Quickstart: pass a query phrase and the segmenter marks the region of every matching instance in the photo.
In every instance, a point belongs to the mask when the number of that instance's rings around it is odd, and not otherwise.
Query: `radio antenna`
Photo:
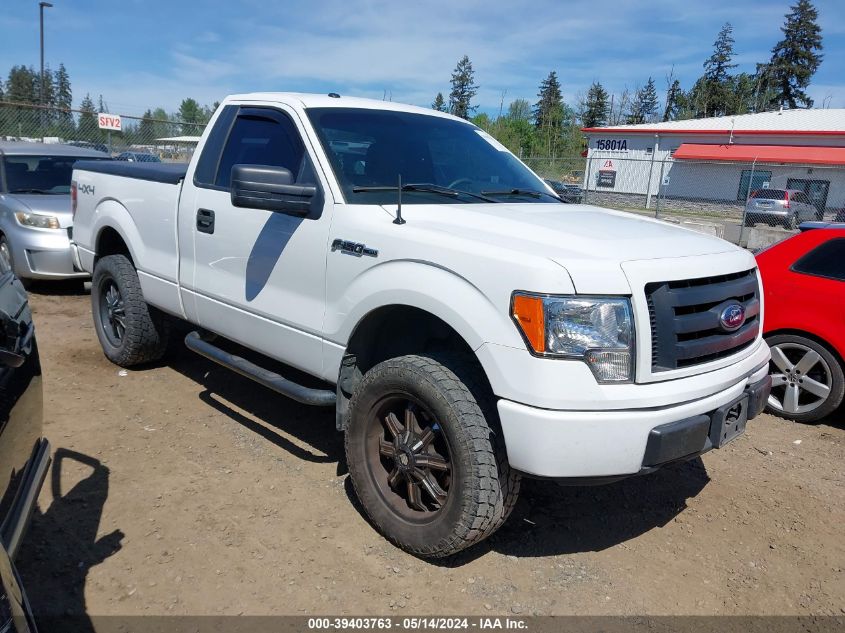
[[[394,224],[401,225],[407,222],[402,218],[402,189],[403,191],[402,182],[402,178],[400,173],[398,176],[398,204],[396,212],[396,217],[393,222]]]

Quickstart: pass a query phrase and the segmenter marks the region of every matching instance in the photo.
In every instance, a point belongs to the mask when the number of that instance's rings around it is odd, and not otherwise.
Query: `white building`
[[[742,204],[751,191],[762,188],[797,189],[805,191],[820,209],[830,211],[845,208],[845,109],[818,109],[814,110],[792,110],[636,125],[625,125],[583,129],[588,141],[588,162],[585,174],[585,189],[598,192],[643,195],[650,199],[660,191],[661,197]]]

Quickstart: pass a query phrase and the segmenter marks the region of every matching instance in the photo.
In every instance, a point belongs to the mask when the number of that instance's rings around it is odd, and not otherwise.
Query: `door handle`
[[[197,231],[209,234],[214,234],[215,213],[214,211],[200,208],[197,212],[196,221],[196,225]]]

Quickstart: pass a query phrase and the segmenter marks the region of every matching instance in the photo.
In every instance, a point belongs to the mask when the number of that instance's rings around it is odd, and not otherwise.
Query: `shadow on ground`
[[[650,475],[632,478],[603,486],[562,486],[553,481],[523,480],[523,490],[519,503],[505,526],[485,543],[444,563],[448,565],[462,565],[490,550],[521,557],[546,556],[607,549],[669,522],[686,507],[686,500],[698,494],[709,481],[703,462],[698,458],[688,462],[672,465]],[[335,431],[334,409],[315,409],[276,395],[266,389],[207,360],[188,354],[181,354],[170,362],[170,366],[206,388],[199,396],[204,402],[260,436],[304,460],[323,463],[338,462],[338,475],[347,473],[341,435]],[[346,486],[347,496],[362,516],[363,512],[347,479]],[[231,405],[250,413],[263,423],[258,423],[239,412]],[[315,448],[314,453],[304,448],[299,443]],[[289,436],[295,437],[300,443],[290,442]]]
[[[342,436],[335,429],[334,407],[321,408],[300,404],[193,353],[184,348],[171,356],[165,364],[205,388],[198,397],[206,404],[258,435],[285,450],[298,459],[318,463],[338,463],[337,475],[346,474]],[[276,371],[281,371],[273,362],[236,345],[227,345],[228,350],[249,359],[265,368]],[[288,378],[302,384],[325,387],[306,375],[284,368],[281,372]],[[258,422],[245,415],[242,411],[254,416]],[[298,439],[299,443],[292,442],[288,436]]]
[[[53,500],[46,512],[36,508],[28,533],[16,563],[39,627],[43,631],[75,631],[86,633],[95,631],[87,614],[84,590],[89,570],[119,550],[124,534],[118,529],[97,539],[102,513],[109,492],[109,469],[95,458],[64,448],[58,448],[54,455],[50,483]],[[62,484],[63,466],[71,461],[89,468],[91,473],[68,490],[64,490]]]

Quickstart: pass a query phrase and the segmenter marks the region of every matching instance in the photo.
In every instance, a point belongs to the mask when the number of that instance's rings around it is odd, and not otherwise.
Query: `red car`
[[[765,308],[764,335],[772,350],[770,369],[773,381],[767,410],[775,415],[803,422],[817,421],[839,408],[845,394],[843,371],[845,364],[845,224],[818,224],[813,228],[781,242],[757,254],[757,262],[763,279]]]

